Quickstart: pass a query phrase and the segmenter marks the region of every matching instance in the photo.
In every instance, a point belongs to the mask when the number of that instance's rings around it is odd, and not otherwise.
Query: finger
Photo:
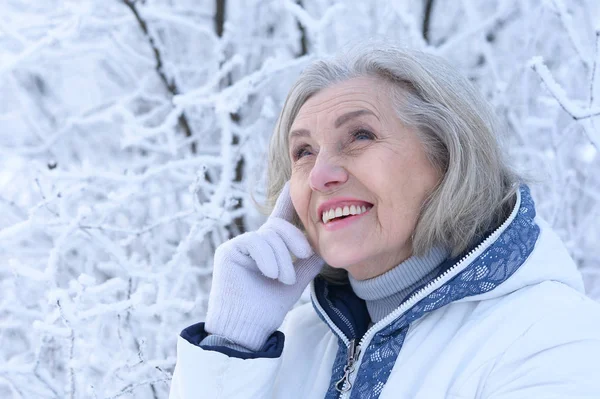
[[[289,222],[284,220],[275,218],[276,219],[271,219],[265,223],[261,229],[269,229],[275,231],[285,244],[290,252],[291,252],[298,258],[307,258],[314,253],[305,235],[296,227]]]
[[[229,264],[233,263],[249,269],[255,265],[255,261],[248,255],[247,251],[243,250],[245,246],[246,235],[256,234],[252,232],[247,232],[223,243],[217,247],[214,257],[215,264]]]
[[[250,257],[254,261],[256,266],[262,274],[269,278],[276,279],[279,273],[276,259],[272,249],[266,241],[259,234],[253,233],[255,234],[244,234],[237,237],[241,238],[236,242],[238,250],[243,254]]]
[[[296,274],[291,256],[288,249],[283,241],[275,231],[269,230],[258,231],[264,238],[267,243],[271,246],[277,262],[279,274],[278,275],[278,280],[287,285],[292,285],[296,283]]]
[[[279,195],[273,210],[268,218],[278,218],[289,221],[293,221],[292,220],[295,210],[292,203],[290,195],[289,181],[285,183],[285,184],[280,194]]]
[[[296,273],[296,278],[297,282],[303,285],[306,284],[314,279],[322,269],[325,263],[324,261],[318,254],[314,253],[313,255],[308,258],[304,259],[300,259],[295,262],[294,266]]]

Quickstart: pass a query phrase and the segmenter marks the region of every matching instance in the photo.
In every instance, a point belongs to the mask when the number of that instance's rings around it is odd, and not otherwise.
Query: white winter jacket
[[[364,302],[354,295],[350,287],[330,284],[318,277],[311,284],[311,303],[297,307],[289,313],[280,330],[270,337],[260,353],[248,354],[221,347],[201,347],[197,345],[206,335],[202,322],[182,331],[177,343],[177,362],[171,386],[170,399],[223,398],[410,398],[427,399],[450,398],[528,399],[551,398],[600,398],[600,305],[585,297],[581,276],[557,235],[537,216],[528,189],[525,185],[520,191],[515,208],[505,223],[462,257],[444,262],[437,278],[418,290],[394,312],[367,330],[369,319]]]

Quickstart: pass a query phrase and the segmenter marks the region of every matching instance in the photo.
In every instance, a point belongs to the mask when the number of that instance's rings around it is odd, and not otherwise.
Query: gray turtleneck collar
[[[414,289],[434,278],[438,267],[447,257],[450,251],[440,248],[433,248],[422,257],[412,256],[407,259],[392,269],[381,275],[367,280],[357,280],[348,274],[350,283],[356,295],[365,301],[373,324],[378,322],[398,307]]]

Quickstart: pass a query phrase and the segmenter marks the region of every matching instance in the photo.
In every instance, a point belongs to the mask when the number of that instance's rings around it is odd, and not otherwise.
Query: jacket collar
[[[382,321],[379,331],[385,335],[413,322],[425,314],[455,301],[489,292],[508,279],[525,261],[533,250],[538,237],[540,229],[534,221],[536,213],[534,203],[527,185],[522,185],[518,193],[515,208],[504,224],[456,258],[449,258],[439,266],[437,277],[423,286],[416,289],[412,294],[419,293],[418,300],[398,317]],[[365,302],[354,294],[350,285],[333,285],[319,276],[311,284],[311,301],[319,317],[344,341],[361,338],[367,330],[370,320]]]

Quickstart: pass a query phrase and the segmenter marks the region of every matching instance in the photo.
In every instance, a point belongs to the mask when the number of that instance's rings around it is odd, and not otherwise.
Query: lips
[[[335,220],[338,218],[343,217],[354,215],[359,215],[366,212],[371,208],[364,205],[358,206],[353,205],[349,206],[345,205],[342,209],[342,207],[338,207],[334,209],[333,208],[328,211],[324,211],[322,216],[322,220],[325,225],[330,221]]]
[[[326,224],[332,221],[347,217],[348,216],[359,215],[366,212],[374,206],[372,204],[365,201],[348,198],[336,198],[328,201],[320,205],[318,209],[318,213],[322,222]]]

